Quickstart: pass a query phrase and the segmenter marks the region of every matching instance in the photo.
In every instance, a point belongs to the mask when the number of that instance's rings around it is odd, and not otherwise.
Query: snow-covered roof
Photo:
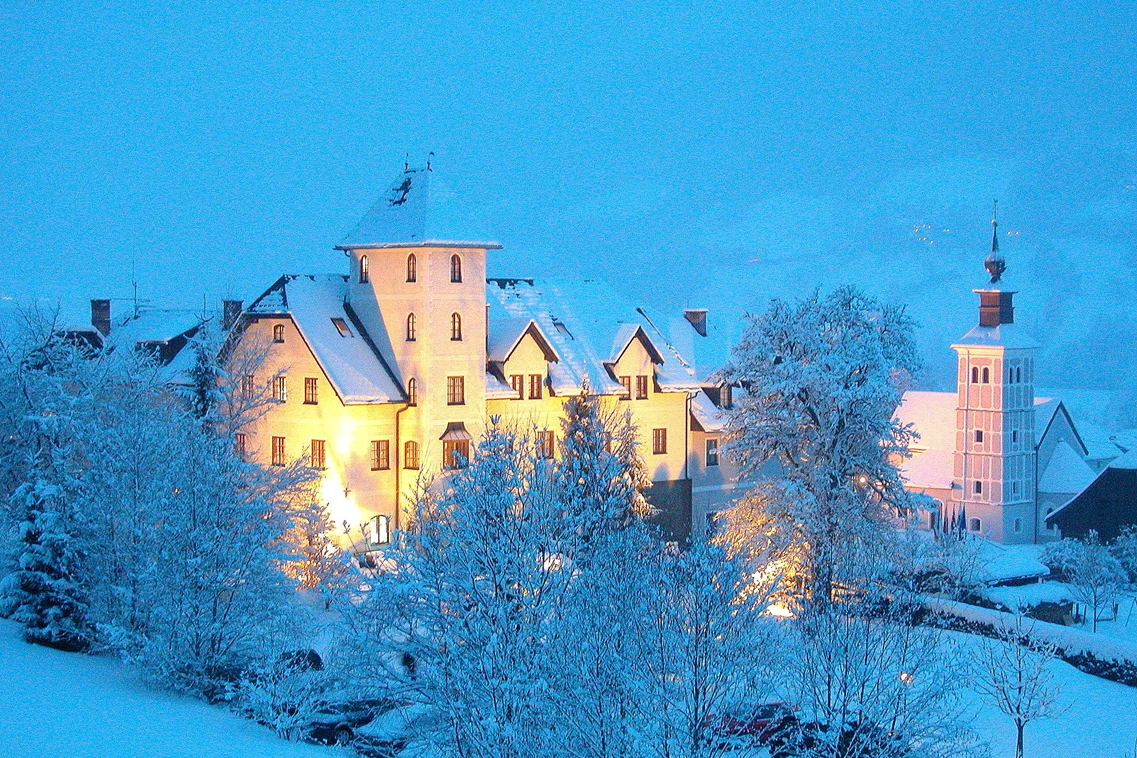
[[[112,322],[110,339],[128,341],[135,344],[142,342],[168,342],[197,328],[205,319],[200,311],[183,309],[161,309],[141,308],[137,315],[131,314],[120,319],[116,319]]]
[[[492,399],[516,399],[518,395],[517,391],[504,382],[501,378],[488,370],[486,373],[486,387],[485,396],[487,400]]]
[[[1038,483],[1038,492],[1072,494],[1079,493],[1095,479],[1096,474],[1079,454],[1064,440],[1060,439]]]
[[[1038,343],[1013,324],[1002,324],[998,326],[990,327],[976,325],[952,346],[1002,347],[1009,349],[1017,349],[1036,348],[1041,347]]]
[[[620,394],[625,390],[611,375],[606,365],[617,360],[633,339],[642,338],[660,362],[656,364],[657,381],[665,391],[695,391],[699,386],[689,361],[661,340],[643,310],[632,306],[606,284],[595,280],[574,280],[490,279],[487,288],[491,334],[491,354],[502,352],[500,345],[509,342],[511,330],[524,321],[533,321],[560,359],[549,365],[549,377],[554,392],[564,395],[579,392],[585,382],[598,394]],[[498,335],[492,333],[496,323],[510,328]]]
[[[254,315],[289,315],[344,404],[375,404],[401,401],[405,397],[389,366],[393,364],[382,354],[345,301],[348,293],[348,277],[341,275],[285,275],[249,307],[248,313]],[[341,321],[342,328],[333,319]]]
[[[1039,560],[1041,545],[1004,545],[983,539],[979,551],[979,556],[983,578],[987,585],[1030,578],[1044,577],[1050,574],[1049,568]]]
[[[395,178],[358,224],[337,247],[343,249],[419,246],[472,247],[491,249],[501,248],[498,243],[486,241],[487,237],[474,228],[479,225],[476,218],[463,218],[462,210],[455,201],[455,193],[447,191],[444,183],[438,181],[429,163],[426,168],[414,169],[408,168]]]
[[[901,403],[894,414],[901,423],[913,425],[920,436],[912,445],[913,450],[954,450],[956,442],[956,411],[958,404],[958,395],[954,392],[909,391],[904,393]]]
[[[560,358],[535,319],[519,318],[491,319],[488,323],[487,346],[487,359],[492,362],[505,362],[527,334],[532,335],[550,361],[556,361]]]
[[[701,390],[692,398],[691,413],[705,432],[720,432],[724,430],[727,422],[727,413],[717,406],[705,392]]]
[[[1137,448],[1126,453],[1108,464],[1107,468],[1127,470],[1133,470],[1137,469]]]

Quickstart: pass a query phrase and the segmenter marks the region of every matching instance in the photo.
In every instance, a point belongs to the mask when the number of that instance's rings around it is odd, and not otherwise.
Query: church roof
[[[1095,479],[1096,474],[1085,461],[1065,440],[1060,440],[1039,480],[1038,492],[1075,494],[1082,491]]]
[[[393,362],[382,354],[346,301],[348,290],[348,277],[341,275],[284,275],[250,306],[247,312],[251,315],[286,315],[290,317],[344,404],[375,404],[403,401],[404,395],[390,368]]]
[[[952,346],[1002,347],[1008,349],[1021,349],[1038,348],[1040,344],[1012,324],[1003,324],[993,327],[988,327],[980,325],[975,326]]]
[[[344,250],[370,248],[419,246],[472,247],[497,250],[501,246],[478,231],[479,221],[457,201],[455,193],[448,191],[445,183],[439,180],[428,163],[425,168],[407,168],[395,178],[357,225],[336,248]]]

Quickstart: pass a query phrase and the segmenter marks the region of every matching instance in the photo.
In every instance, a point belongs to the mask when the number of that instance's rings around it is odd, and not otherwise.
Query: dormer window
[[[285,339],[285,328],[281,323],[273,326],[273,343],[284,343]]]
[[[405,340],[408,342],[416,341],[417,337],[417,321],[414,312],[407,315],[406,324],[406,335]]]
[[[336,328],[341,337],[348,338],[354,335],[344,319],[336,317],[331,319],[332,323]]]
[[[406,282],[417,282],[417,257],[414,253],[408,254],[406,265]]]
[[[461,317],[459,313],[456,312],[451,315],[451,335],[450,337],[451,341],[462,341],[462,328]]]
[[[359,263],[359,283],[369,283],[369,261],[367,255],[361,255]]]
[[[457,254],[453,254],[450,259],[450,281],[453,283],[460,283],[463,281],[462,274],[462,262],[460,256]]]

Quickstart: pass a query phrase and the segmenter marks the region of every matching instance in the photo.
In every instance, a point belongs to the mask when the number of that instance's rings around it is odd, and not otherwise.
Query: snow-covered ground
[[[6,758],[209,758],[337,758],[350,754],[343,750],[286,742],[266,729],[218,707],[144,687],[132,669],[112,659],[64,653],[23,643],[18,624],[0,619],[0,756]]]

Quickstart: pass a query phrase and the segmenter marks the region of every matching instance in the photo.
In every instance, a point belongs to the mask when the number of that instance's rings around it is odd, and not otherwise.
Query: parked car
[[[835,749],[831,754],[838,758],[894,758],[908,754],[908,750],[901,736],[875,724],[853,721],[838,727],[840,731],[835,740]],[[804,754],[822,744],[834,742],[832,726],[815,722],[799,723],[794,722],[773,733],[768,741],[768,747],[772,758],[791,758]]]
[[[437,718],[435,711],[428,705],[413,703],[395,706],[359,729],[351,746],[362,758],[394,758],[413,742],[415,738],[430,730],[434,726],[432,720]]]
[[[330,696],[329,703],[316,711],[306,724],[305,735],[309,741],[330,745],[351,745],[356,736],[356,730],[372,722],[378,717],[394,708],[397,703],[387,698],[338,699]]]
[[[725,741],[753,741],[763,745],[777,733],[784,730],[796,721],[793,708],[783,703],[766,703],[768,704],[735,706],[727,709],[721,714],[708,719],[708,725],[714,735]]]

